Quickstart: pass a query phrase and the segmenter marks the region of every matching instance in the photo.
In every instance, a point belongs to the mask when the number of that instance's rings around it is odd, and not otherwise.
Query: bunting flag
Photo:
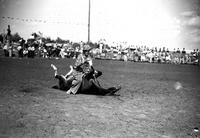
[[[34,19],[20,18],[18,17],[14,18],[16,17],[11,17],[7,16],[7,17],[4,16],[0,17],[4,20],[11,20],[15,21],[13,20],[18,21],[30,23],[32,22],[37,23],[42,23],[46,24],[46,23],[61,24],[67,24],[81,26],[87,26],[87,24],[85,23],[79,23],[75,22],[77,23],[69,21],[68,22],[66,21],[54,21],[56,20],[52,21],[51,19],[51,21],[39,19]]]

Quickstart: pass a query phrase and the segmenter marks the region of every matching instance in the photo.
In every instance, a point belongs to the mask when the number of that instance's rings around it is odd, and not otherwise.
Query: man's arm
[[[84,59],[81,53],[77,58],[75,64],[75,66],[81,66],[82,63],[84,63]]]

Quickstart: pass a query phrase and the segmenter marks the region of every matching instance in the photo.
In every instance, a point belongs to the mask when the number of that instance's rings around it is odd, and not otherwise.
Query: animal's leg
[[[92,84],[95,88],[95,89],[98,93],[97,94],[101,95],[105,95],[111,92],[110,90],[103,88],[96,83],[96,80],[95,82],[92,78],[90,81],[91,84],[92,82]]]
[[[55,72],[54,74],[55,76],[58,75],[57,68],[54,64],[51,64],[51,66]]]
[[[73,71],[73,67],[74,66],[70,65],[70,70],[65,76],[66,79]]]

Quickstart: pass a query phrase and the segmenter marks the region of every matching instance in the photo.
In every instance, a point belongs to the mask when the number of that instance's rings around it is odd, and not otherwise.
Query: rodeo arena
[[[97,42],[90,41],[90,10],[89,8],[88,33],[88,41],[74,42],[70,40],[64,40],[59,37],[52,39],[41,32],[33,32],[28,39],[21,38],[20,33],[13,33],[12,24],[7,24],[2,33],[0,31],[0,138],[195,138],[200,137],[200,62],[200,51],[198,48],[194,49],[178,48],[178,46],[172,49],[166,45],[147,45],[131,44],[127,42],[118,42],[108,43],[104,37]],[[9,20],[14,20],[14,18],[9,17]]]

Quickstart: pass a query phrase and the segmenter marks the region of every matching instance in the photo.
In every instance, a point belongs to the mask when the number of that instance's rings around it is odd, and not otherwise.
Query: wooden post
[[[91,5],[90,0],[89,1],[89,6],[88,19],[88,45],[90,41],[90,7]]]

